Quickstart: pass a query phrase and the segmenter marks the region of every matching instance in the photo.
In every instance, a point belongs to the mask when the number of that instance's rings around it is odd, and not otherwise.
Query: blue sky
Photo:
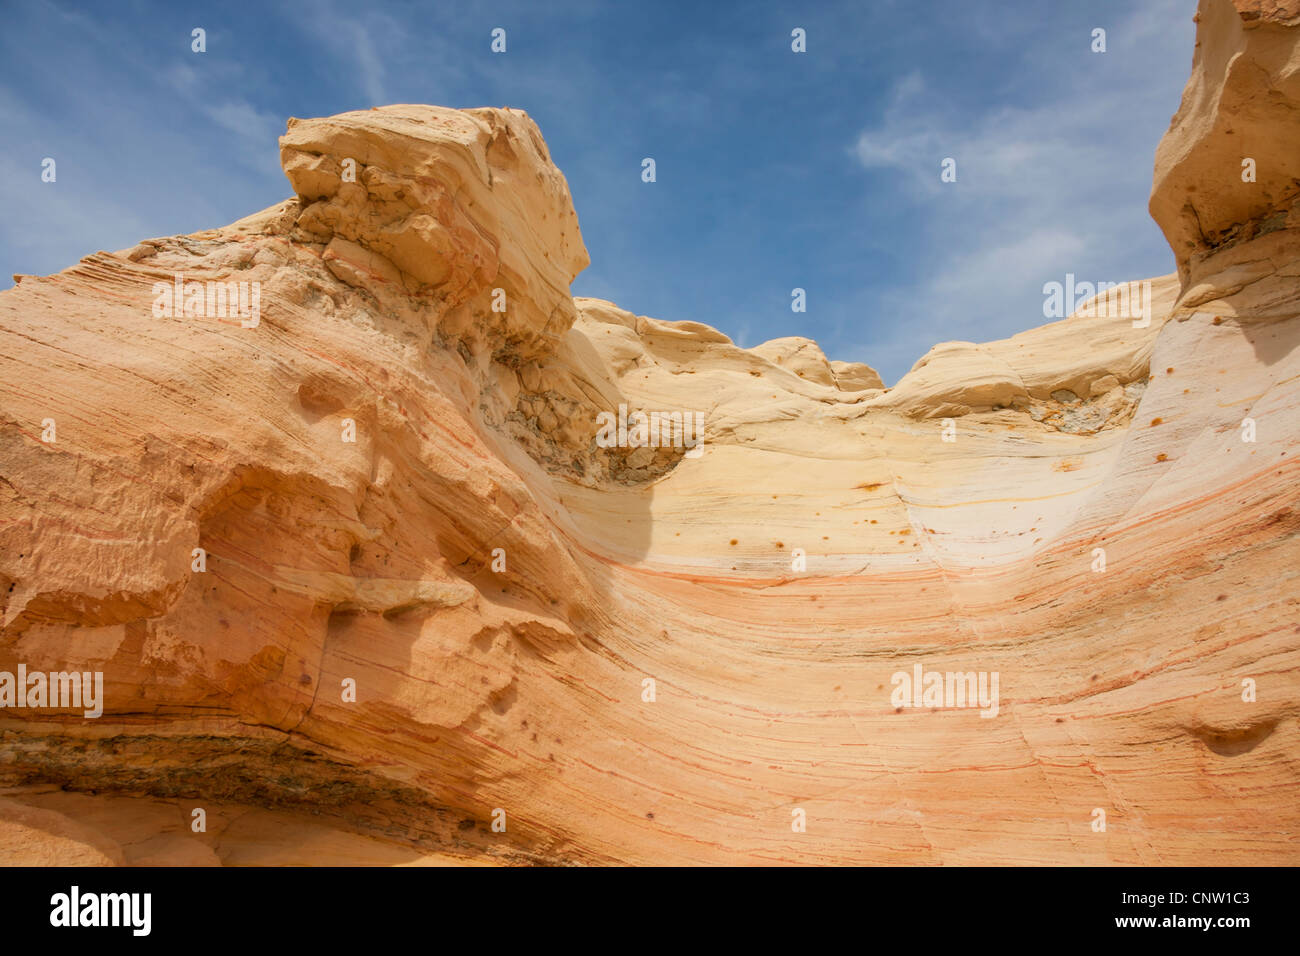
[[[1071,273],[1088,281],[1145,278],[1174,271],[1172,254],[1146,211],[1155,148],[1178,104],[1193,53],[1195,0],[843,2],[423,2],[83,3],[30,0],[6,5],[0,49],[0,288],[13,273],[50,274],[91,252],[225,224],[289,196],[275,142],[289,116],[318,116],[390,103],[516,107],[534,117],[570,187],[593,264],[573,283],[574,294],[605,297],[638,314],[712,324],[746,347],[780,335],[809,335],[833,358],[868,362],[891,384],[937,341],[998,339],[1044,323],[1042,285]],[[940,162],[957,159],[957,183],[940,183]],[[807,313],[790,312],[792,288],[807,290]],[[190,31],[207,30],[207,53],[190,52]],[[57,160],[57,183],[41,183],[41,160]],[[507,53],[489,50],[494,27],[507,30]],[[641,159],[656,159],[657,183],[641,182]],[[1095,27],[1107,30],[1105,54],[1089,50]],[[807,33],[807,53],[790,51],[795,26]]]

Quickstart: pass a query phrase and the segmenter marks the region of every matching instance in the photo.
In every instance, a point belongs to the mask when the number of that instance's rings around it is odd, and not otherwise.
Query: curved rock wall
[[[102,716],[76,706],[0,709],[0,851],[8,861],[117,863],[532,862],[599,863],[1294,863],[1300,667],[1296,457],[1300,457],[1300,258],[1289,221],[1295,17],[1284,4],[1203,0],[1194,76],[1158,157],[1152,209],[1178,255],[1180,275],[1151,280],[1150,324],[1098,308],[1000,342],[939,344],[891,389],[868,366],[830,361],[808,339],[780,339],[746,351],[709,326],[648,319],[567,291],[587,259],[565,183],[532,122],[520,111],[399,106],[291,123],[280,149],[295,198],[220,230],[145,241],[0,294],[0,671],[103,673]],[[980,707],[898,690],[918,669],[999,682]],[[257,311],[217,314],[189,283],[257,283]],[[619,443],[653,412],[669,434],[685,418],[699,442]],[[1259,162],[1254,189],[1223,184],[1243,140]]]

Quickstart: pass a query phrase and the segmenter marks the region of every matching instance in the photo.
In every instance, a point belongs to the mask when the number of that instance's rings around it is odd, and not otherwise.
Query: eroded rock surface
[[[290,123],[280,151],[295,197],[221,230],[145,241],[0,294],[0,670],[103,672],[103,716],[74,707],[0,710],[0,852],[8,862],[125,863],[1296,863],[1300,685],[1297,466],[1300,444],[1300,246],[1291,220],[1297,20],[1289,4],[1203,0],[1193,80],[1158,157],[1152,209],[1178,255],[1180,275],[1151,280],[1152,321],[1086,313],[992,344],[939,344],[891,389],[865,364],[829,361],[813,341],[789,337],[744,350],[709,326],[644,318],[567,290],[588,260],[566,186],[532,121],[519,111],[399,106]],[[924,670],[999,674],[998,710],[896,705],[894,675]],[[159,288],[183,282],[259,283],[259,315],[153,314]],[[700,444],[649,448],[603,442],[600,416],[620,408],[700,421]],[[1249,138],[1260,181],[1241,185],[1237,142]]]

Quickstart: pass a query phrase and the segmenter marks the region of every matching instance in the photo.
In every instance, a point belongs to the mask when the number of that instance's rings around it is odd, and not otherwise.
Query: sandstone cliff
[[[1300,453],[1300,228],[1292,219],[1298,179],[1300,12],[1278,2],[1202,0],[1192,80],[1158,154],[1151,210],[1175,249],[1180,273],[1150,281],[1150,324],[1098,307],[1001,342],[939,344],[891,389],[866,365],[829,361],[811,340],[788,337],[744,350],[707,325],[650,319],[568,291],[588,259],[566,184],[531,119],[515,110],[397,106],[289,124],[280,155],[295,197],[223,229],[141,242],[0,294],[0,672],[103,672],[103,716],[87,719],[81,706],[0,710],[0,860],[75,863],[1297,863],[1300,694],[1297,457]],[[897,704],[894,676],[924,671],[997,673],[997,711]],[[620,410],[687,414],[700,441],[610,446],[600,428]],[[219,314],[187,282],[257,288],[256,307]],[[1243,156],[1256,159],[1257,182],[1241,182]]]

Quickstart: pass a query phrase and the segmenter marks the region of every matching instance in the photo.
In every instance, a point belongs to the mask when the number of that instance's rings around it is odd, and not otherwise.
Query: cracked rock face
[[[0,856],[14,862],[189,864],[472,862],[527,863],[1294,863],[1300,727],[1297,459],[1300,455],[1300,248],[1289,220],[1295,18],[1285,3],[1203,0],[1193,80],[1158,156],[1152,209],[1179,257],[1179,275],[1150,280],[1150,323],[1097,308],[999,342],[938,344],[892,389],[867,365],[833,361],[802,337],[742,349],[708,325],[652,319],[568,291],[587,258],[567,188],[532,121],[519,111],[399,106],[291,123],[280,149],[294,197],[220,230],[141,242],[0,294],[0,672],[103,672],[103,716],[70,706],[0,709]],[[258,322],[205,309],[156,316],[157,283],[258,283]],[[925,672],[998,674],[996,708],[896,699],[897,676]],[[1217,165],[1248,132],[1259,144],[1259,190],[1218,189]],[[697,422],[699,443],[637,441],[640,422],[671,439]]]

